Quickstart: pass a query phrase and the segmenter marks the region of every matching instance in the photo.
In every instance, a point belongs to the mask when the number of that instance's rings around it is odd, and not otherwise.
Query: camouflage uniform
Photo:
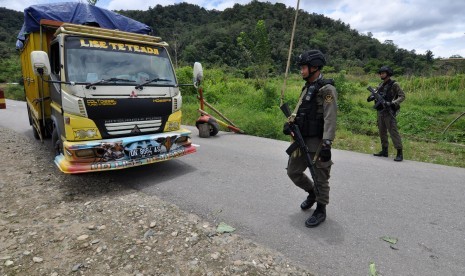
[[[398,130],[396,116],[398,112],[388,108],[384,108],[386,109],[378,110],[377,119],[378,126],[381,143],[383,148],[388,148],[389,144],[388,137],[388,131],[389,133],[395,148],[398,150],[403,148],[401,138]],[[392,105],[399,107],[401,103],[405,100],[405,94],[398,83],[393,81],[389,79],[386,83],[381,83],[378,89],[378,93],[380,93],[387,102],[392,102]],[[395,82],[390,85],[389,86],[389,82]]]
[[[324,162],[317,160],[315,165],[316,179],[320,194],[318,197],[314,193],[312,180],[304,173],[307,168],[307,165],[304,154],[300,153],[300,151],[296,151],[289,158],[287,173],[288,175],[295,185],[301,188],[309,193],[309,199],[312,199],[319,203],[326,205],[329,203],[329,190],[330,192],[329,182],[331,166],[333,163],[331,160]],[[314,97],[316,97],[317,113],[322,114],[324,122],[322,132],[322,137],[317,136],[311,137],[306,136],[303,134],[305,141],[313,159],[318,148],[324,139],[334,141],[336,129],[337,101],[337,93],[335,87],[330,84],[326,84],[318,90]],[[307,83],[303,89],[302,93],[307,93],[307,88],[309,84]]]

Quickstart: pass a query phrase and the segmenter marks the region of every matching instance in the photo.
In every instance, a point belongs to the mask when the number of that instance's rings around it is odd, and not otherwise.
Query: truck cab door
[[[54,81],[62,81],[62,72],[63,66],[61,58],[59,41],[54,39],[50,45],[50,55],[49,55],[51,70],[50,78]],[[57,83],[52,83],[50,89],[50,94],[52,101],[56,103],[61,106],[62,102],[61,97],[61,84]]]

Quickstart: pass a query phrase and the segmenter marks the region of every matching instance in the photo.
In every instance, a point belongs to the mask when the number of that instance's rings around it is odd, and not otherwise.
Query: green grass
[[[17,55],[7,58],[0,58],[0,83],[17,82],[21,81],[21,71],[20,67],[19,56],[15,56]]]
[[[403,141],[405,159],[459,167],[465,167],[465,116],[458,120],[443,134],[448,124],[465,111],[465,75],[454,76],[420,77],[395,77],[407,95],[397,119]],[[271,78],[262,83],[252,79],[244,79],[235,75],[228,69],[205,69],[202,86],[206,100],[248,134],[263,137],[286,141],[290,139],[281,132],[285,119],[279,108],[281,91],[283,84],[283,77]],[[375,86],[379,83],[379,78],[375,75],[350,76],[343,73],[327,74],[326,77],[335,79],[338,92],[338,128],[334,148],[372,154],[380,150],[380,145],[376,123],[376,112],[366,100],[369,94],[366,88],[368,85]],[[183,95],[183,124],[194,125],[198,117],[199,102],[195,87],[181,87]],[[299,75],[293,74],[289,76],[283,99],[294,109],[299,96],[303,82]],[[23,86],[18,85],[5,86],[7,99],[24,100]],[[184,67],[177,70],[179,83],[192,83],[192,68]],[[213,111],[206,107],[206,111],[220,119]],[[390,152],[393,156],[395,152],[391,144]]]
[[[12,85],[0,84],[0,88],[3,88],[5,96],[5,98],[12,99],[12,100],[25,101],[24,87],[21,85]]]
[[[395,78],[406,93],[406,99],[397,118],[404,145],[404,155],[406,159],[452,166],[465,167],[465,116],[458,120],[443,134],[444,130],[451,121],[465,111],[465,84],[463,75],[452,76]],[[279,108],[280,96],[283,81],[282,77],[269,79],[264,87],[257,86],[256,80],[238,78],[224,73],[218,69],[204,71],[205,80],[202,85],[205,99],[230,119],[239,127],[251,135],[288,141],[289,138],[282,134],[282,127],[285,119]],[[378,76],[353,76],[342,74],[328,74],[327,77],[335,79],[339,97],[338,126],[337,136],[334,144],[335,148],[365,153],[373,153],[381,150],[376,123],[376,112],[372,107],[372,103],[365,102],[369,94],[366,88],[369,84],[374,87],[380,82]],[[199,107],[195,89],[192,88],[188,91],[184,91],[183,124],[193,125],[200,114],[196,111]],[[303,82],[298,75],[291,75],[288,80],[284,99],[293,108],[297,101]],[[396,153],[391,144],[390,152],[392,156]],[[206,111],[215,116],[214,112],[205,106]],[[183,69],[188,76],[188,69]]]

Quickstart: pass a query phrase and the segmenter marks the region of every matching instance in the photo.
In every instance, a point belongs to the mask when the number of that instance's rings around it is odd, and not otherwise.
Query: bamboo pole
[[[238,127],[231,121],[215,108],[210,104],[206,101],[204,99],[204,104],[214,111],[215,112],[222,118],[226,121],[231,125],[235,127]]]
[[[242,130],[234,126],[228,124],[216,118],[205,111],[200,109],[197,110],[203,115],[209,116],[210,117],[216,121],[221,125],[233,131],[234,132],[244,134],[246,133]]]
[[[295,32],[296,24],[298,15],[300,0],[297,0],[297,5],[296,10],[291,37],[290,45],[289,50],[287,63],[286,68],[284,81],[283,86],[281,92],[281,98],[280,105],[282,105],[284,100],[284,93],[286,86],[288,75],[290,65],[290,61],[292,52],[294,36]]]

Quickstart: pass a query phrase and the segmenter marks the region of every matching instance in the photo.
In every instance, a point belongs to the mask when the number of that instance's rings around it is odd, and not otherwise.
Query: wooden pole
[[[204,104],[207,106],[215,112],[222,118],[226,121],[231,125],[235,127],[238,127],[231,121],[215,108],[210,104],[206,101],[204,99]],[[202,110],[204,109],[202,108],[201,108]]]
[[[197,110],[203,115],[209,116],[210,117],[215,120],[221,125],[233,131],[234,132],[244,134],[246,133],[242,130],[234,126],[228,124],[216,118],[209,114],[205,111],[200,109]]]
[[[296,10],[291,37],[290,45],[289,50],[287,64],[286,68],[284,81],[283,86],[281,92],[281,98],[280,105],[282,105],[284,100],[284,93],[286,86],[290,64],[290,61],[293,47],[293,43],[296,25],[298,15],[300,0],[297,0],[297,5]]]

